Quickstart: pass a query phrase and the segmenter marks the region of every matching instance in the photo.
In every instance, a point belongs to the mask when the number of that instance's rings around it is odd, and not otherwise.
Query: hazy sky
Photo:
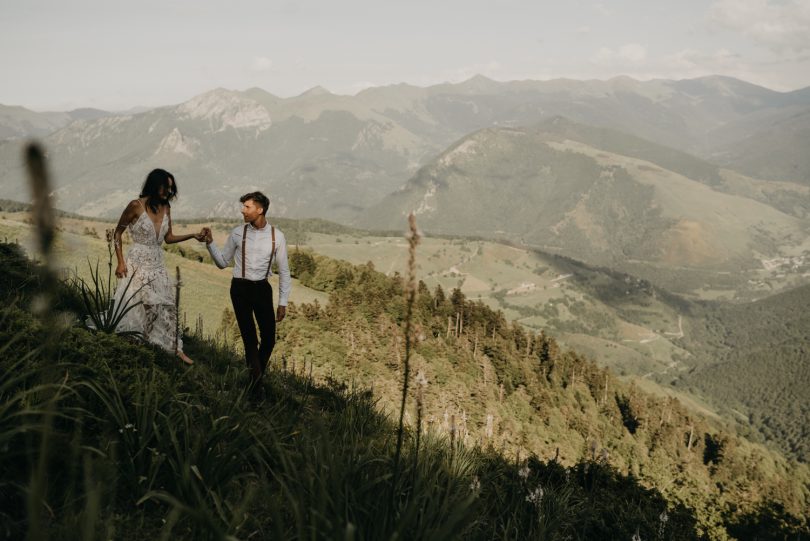
[[[497,80],[569,78],[609,78],[623,73],[638,78],[687,78],[711,74],[730,75],[777,90],[792,90],[810,85],[810,0],[638,0],[546,2],[541,0],[512,1],[374,0],[232,1],[0,0],[0,104],[20,105],[37,110],[65,110],[83,106],[115,110],[178,103],[216,87],[244,90],[255,85],[279,96],[292,96],[318,84],[333,92],[353,94],[364,87],[404,82],[423,86],[446,81],[457,82],[479,73]]]

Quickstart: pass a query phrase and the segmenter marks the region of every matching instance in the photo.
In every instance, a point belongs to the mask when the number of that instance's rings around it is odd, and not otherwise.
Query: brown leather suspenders
[[[241,277],[245,279],[246,261],[246,239],[248,227],[248,224],[245,224],[243,231],[242,245],[241,252]],[[275,228],[271,225],[272,248],[265,277],[265,280],[269,275],[273,259],[276,251],[276,245]]]
[[[248,227],[248,224],[245,224],[243,231],[242,245],[241,250],[241,278],[245,279],[246,261],[246,239]]]
[[[276,249],[275,228],[271,225],[272,248],[265,277],[266,280],[271,270],[272,261],[273,261]]]

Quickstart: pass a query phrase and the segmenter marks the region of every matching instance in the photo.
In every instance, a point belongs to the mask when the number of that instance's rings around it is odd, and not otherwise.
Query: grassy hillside
[[[630,375],[662,372],[672,365],[674,356],[684,356],[666,332],[677,332],[679,311],[642,293],[641,297],[625,295],[624,276],[609,279],[600,271],[589,271],[581,264],[555,256],[485,241],[448,238],[425,238],[421,248],[420,276],[431,289],[439,285],[448,290],[458,287],[468,296],[504,312],[505,316],[535,330],[551,330],[567,345],[584,351],[619,373]],[[373,235],[326,222],[273,219],[287,236],[291,245],[357,264],[373,260],[377,269],[389,275],[405,272],[406,254],[402,237]],[[180,266],[184,281],[195,294],[181,295],[181,306],[190,327],[199,316],[206,322],[205,334],[216,332],[225,308],[221,301],[227,299],[230,273],[213,267],[202,245],[191,241],[168,247],[166,255],[169,268]],[[113,224],[64,216],[60,223],[61,231],[57,245],[60,266],[78,270],[80,275],[88,277],[88,260],[105,268],[108,256],[103,232]],[[21,211],[0,213],[0,239],[17,240],[29,248],[31,227],[27,213]],[[295,282],[293,302],[326,302],[326,295]],[[621,296],[588,289],[587,283],[599,281],[601,277],[621,289]],[[235,223],[215,222],[214,229],[216,242],[221,246]],[[182,220],[174,225],[177,232],[196,231],[204,224]],[[26,207],[9,204],[0,210],[18,210]],[[597,347],[591,337],[598,337],[606,347]],[[627,308],[617,310],[617,297]]]
[[[41,290],[40,270],[30,265],[14,245],[0,245],[0,258],[6,270],[0,292],[5,302],[0,317],[0,334],[4,343],[0,381],[0,437],[7,449],[0,460],[3,538],[118,539],[171,538],[196,539],[231,539],[235,537],[380,539],[395,536],[412,539],[589,538],[618,534],[658,535],[661,539],[694,539],[699,536],[692,512],[614,470],[604,461],[583,461],[570,469],[555,461],[509,460],[495,451],[467,446],[434,430],[408,434],[402,459],[397,462],[393,443],[397,428],[376,410],[372,395],[334,380],[325,384],[274,365],[263,388],[267,398],[258,403],[246,400],[241,362],[233,353],[188,336],[187,349],[200,361],[190,370],[163,353],[113,336],[49,325],[22,309]],[[59,289],[53,308],[62,311],[79,307],[75,291]],[[617,497],[630,504],[626,510],[612,506]]]
[[[1,429],[15,455],[3,455],[3,480],[10,480],[4,507],[9,535],[137,538],[162,535],[221,539],[224,535],[333,538],[350,532],[357,538],[387,538],[395,532],[409,538],[598,538],[637,535],[667,539],[749,537],[775,525],[782,534],[804,532],[808,472],[688,414],[676,401],[656,399],[622,383],[573,352],[562,352],[551,337],[528,335],[483,305],[467,301],[458,291],[443,299],[421,287],[414,308],[417,344],[410,362],[416,388],[407,403],[409,432],[401,464],[392,459],[394,427],[372,409],[369,394],[341,391],[340,380],[372,385],[376,403],[385,411],[395,400],[402,367],[403,283],[376,272],[301,253],[294,262],[302,280],[330,292],[329,303],[297,306],[283,326],[282,341],[261,404],[250,404],[242,394],[241,360],[188,336],[188,349],[199,361],[190,371],[159,352],[114,337],[41,324],[21,309],[42,286],[15,246],[3,246],[4,296],[13,291],[18,306],[5,304],[0,331],[6,338],[2,390],[7,399]],[[445,336],[444,316],[458,310],[464,327]],[[68,290],[57,295],[57,310],[77,309],[76,296]],[[28,457],[29,469],[20,469],[16,453]],[[325,378],[336,383],[326,387],[316,382]]]
[[[806,460],[803,431],[807,416],[801,405],[807,402],[801,370],[807,366],[800,354],[808,337],[788,333],[790,329],[803,329],[799,300],[795,310],[781,310],[784,299],[802,298],[785,295],[751,311],[747,305],[726,308],[724,303],[702,305],[674,296],[646,281],[606,268],[594,268],[571,259],[480,240],[426,237],[420,247],[419,273],[430,292],[438,286],[449,292],[458,287],[466,297],[503,312],[505,318],[535,332],[552,333],[562,346],[574,349],[627,380],[636,380],[646,391],[679,399],[690,411],[709,416],[721,415],[757,440],[771,440],[789,456]],[[180,300],[187,326],[194,328],[201,319],[203,335],[226,337],[238,348],[235,331],[222,326],[232,320],[227,300],[230,274],[198,260],[208,257],[197,243],[186,243],[166,254],[170,267],[180,265],[185,286]],[[344,228],[327,235],[331,223],[278,221],[292,241],[301,241],[301,248],[359,265],[374,260],[376,269],[390,275],[405,274],[406,244],[401,237],[382,237]],[[106,264],[106,246],[98,237],[109,224],[63,217],[59,248],[62,263],[87,274],[86,258],[100,258],[103,270]],[[760,314],[766,314],[776,324],[764,331],[762,353],[769,361],[756,360],[760,374],[741,361],[752,349],[746,337],[757,336]],[[28,239],[29,226],[24,214],[6,214],[0,217],[0,237]],[[296,279],[292,302],[327,304],[328,293],[307,287]],[[712,346],[718,339],[701,329],[709,328],[725,337],[726,326],[743,338]],[[221,244],[232,225],[215,223],[216,239]],[[759,387],[790,390],[780,398],[763,393]],[[201,224],[177,225],[178,230],[196,230]],[[758,316],[729,319],[725,312]],[[782,343],[794,345],[780,354]]]
[[[214,333],[219,325],[224,309],[228,304],[231,274],[229,270],[221,270],[212,264],[204,246],[192,240],[181,244],[166,246],[166,265],[174,276],[174,269],[179,266],[184,287],[181,297],[181,311],[187,324],[193,328],[197,319],[202,318],[206,325],[205,334]],[[66,276],[76,274],[87,279],[90,275],[88,262],[94,266],[98,263],[102,271],[106,273],[109,258],[108,245],[105,239],[105,230],[115,226],[109,222],[101,222],[84,218],[63,217],[60,221],[58,241],[55,246],[55,257]],[[0,212],[0,240],[17,241],[33,254],[32,226],[27,212]],[[326,295],[301,286],[295,283],[296,302],[326,301]],[[179,234],[198,231],[202,224],[174,224],[174,232]],[[124,251],[128,249],[128,233],[124,239]],[[272,279],[274,290],[277,291],[277,277]],[[291,233],[292,240],[297,237],[294,229]]]

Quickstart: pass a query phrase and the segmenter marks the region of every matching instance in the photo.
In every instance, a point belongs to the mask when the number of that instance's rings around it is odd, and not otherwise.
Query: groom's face
[[[246,200],[243,204],[241,213],[242,212],[244,219],[246,223],[252,222],[259,218],[262,214],[263,208],[252,200]]]

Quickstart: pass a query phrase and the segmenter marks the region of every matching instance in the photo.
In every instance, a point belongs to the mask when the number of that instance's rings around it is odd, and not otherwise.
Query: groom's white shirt
[[[245,244],[245,272],[242,276],[242,240],[244,225],[240,225],[232,230],[221,252],[213,242],[207,245],[208,250],[215,264],[220,268],[226,268],[232,259],[234,262],[233,277],[257,281],[264,280],[268,275],[268,265],[272,250],[272,233],[271,226],[268,222],[264,228],[258,229],[251,224],[247,225],[247,236]],[[273,261],[278,265],[279,283],[279,306],[286,306],[291,288],[291,280],[288,262],[286,240],[284,234],[276,227],[275,232],[276,249]]]

